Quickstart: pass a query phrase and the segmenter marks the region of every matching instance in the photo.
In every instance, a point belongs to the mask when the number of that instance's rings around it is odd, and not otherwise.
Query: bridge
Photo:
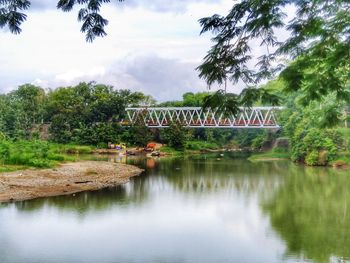
[[[163,128],[168,127],[171,123],[176,122],[181,123],[184,127],[193,128],[199,128],[203,127],[208,128],[253,128],[280,129],[276,116],[276,111],[281,110],[283,107],[264,107],[240,108],[240,112],[235,116],[232,114],[226,116],[211,109],[203,110],[199,107],[144,107],[142,108],[126,108],[128,120],[124,121],[123,124],[141,124],[151,128]]]

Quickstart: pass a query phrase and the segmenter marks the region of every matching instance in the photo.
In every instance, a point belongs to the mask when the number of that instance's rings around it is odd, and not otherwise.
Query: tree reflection
[[[250,163],[244,160],[215,156],[211,158],[202,156],[188,159],[179,158],[161,159],[153,159],[139,158],[129,159],[128,163],[137,165],[147,170],[143,176],[133,178],[129,184],[94,192],[88,192],[67,196],[40,199],[13,204],[22,212],[29,212],[48,207],[52,207],[83,216],[97,211],[102,212],[112,209],[125,209],[150,203],[165,194],[189,194],[199,197],[206,195],[211,195],[232,193],[242,195],[248,199],[253,196],[261,200],[263,212],[267,215],[271,222],[271,226],[285,242],[287,248],[286,255],[295,258],[305,258],[318,262],[326,262],[345,259],[350,260],[350,178],[349,171],[340,171],[324,168],[309,168],[295,165],[287,161]]]
[[[148,199],[148,191],[147,178],[143,177],[139,177],[135,180],[132,180],[128,185],[120,185],[115,187],[111,187],[96,191],[78,193],[73,195],[59,196],[47,198],[41,198],[33,200],[19,202],[13,203],[19,211],[28,212],[35,211],[44,207],[55,207],[62,211],[71,211],[80,215],[83,216],[90,212],[109,210],[114,207],[124,208],[131,204],[136,205],[140,205]]]
[[[272,226],[287,244],[287,255],[292,255],[303,256],[316,262],[330,262],[332,258],[337,257],[340,263],[342,259],[350,260],[350,176],[348,171],[337,171],[332,169],[316,168],[303,168],[291,167],[290,174],[286,177],[286,181],[273,196],[263,203],[263,210],[269,215]]]
[[[284,179],[280,176],[286,171],[289,164],[288,162],[267,162],[251,163],[243,159],[219,158],[211,158],[207,159],[193,159],[185,160],[181,159],[165,160],[158,164],[155,171],[149,173],[166,174],[166,179],[172,186],[175,190],[187,193],[208,193],[226,190],[244,194],[258,193],[267,189],[274,190]]]

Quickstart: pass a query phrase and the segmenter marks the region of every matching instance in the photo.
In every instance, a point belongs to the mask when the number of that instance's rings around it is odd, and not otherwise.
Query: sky
[[[23,31],[20,35],[13,35],[6,29],[0,29],[0,93],[5,93],[14,89],[22,84],[31,83],[46,88],[75,85],[83,81],[87,82],[91,81],[111,85],[118,89],[129,89],[135,91],[140,91],[152,96],[159,101],[174,100],[180,99],[184,92],[201,92],[209,90],[206,83],[198,78],[198,72],[194,69],[199,65],[212,44],[210,34],[200,36],[200,27],[198,19],[212,15],[216,13],[224,15],[230,10],[234,0],[127,0],[121,3],[113,1],[102,8],[102,15],[110,21],[106,29],[108,35],[103,38],[98,38],[92,43],[86,43],[85,35],[80,32],[81,25],[77,20],[78,7],[70,12],[65,13],[55,8],[57,0],[32,0],[32,5],[27,14],[27,21],[23,23],[21,27]],[[229,88],[234,92],[239,92],[243,87],[239,85]]]

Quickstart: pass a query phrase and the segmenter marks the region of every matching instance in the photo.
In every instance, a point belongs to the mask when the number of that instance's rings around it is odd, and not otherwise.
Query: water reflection
[[[350,214],[350,177],[346,171],[338,171],[331,169],[313,169],[295,165],[286,161],[253,163],[228,156],[213,155],[215,156],[196,156],[186,159],[166,159],[98,157],[117,162],[123,161],[140,166],[146,169],[145,173],[135,178],[128,184],[99,191],[59,197],[40,199],[5,205],[0,209],[0,262],[220,262],[296,262],[305,261],[322,262],[350,260]]]
[[[346,171],[337,171],[332,169],[312,168],[296,169],[290,166],[289,175],[285,179],[283,186],[278,189],[271,198],[263,202],[263,208],[265,212],[270,218],[271,224],[276,231],[287,244],[287,248],[286,255],[299,255],[317,262],[345,262],[341,260],[350,260],[350,174]]]

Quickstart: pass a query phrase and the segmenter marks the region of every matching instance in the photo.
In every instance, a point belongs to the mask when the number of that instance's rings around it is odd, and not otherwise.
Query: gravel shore
[[[116,163],[93,161],[85,161],[83,162],[67,163],[53,169],[35,170],[27,170],[3,173],[0,173],[0,203],[5,202],[26,200],[44,197],[73,194],[78,192],[96,190],[111,186],[127,183],[130,177],[137,176],[143,171],[135,166]]]

